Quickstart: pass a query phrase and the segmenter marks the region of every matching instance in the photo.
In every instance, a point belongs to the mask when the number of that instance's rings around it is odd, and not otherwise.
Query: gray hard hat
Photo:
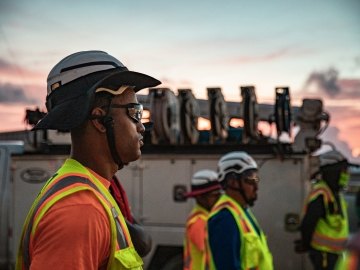
[[[115,94],[122,85],[132,86],[135,92],[145,88],[157,86],[162,82],[148,75],[128,70],[119,60],[105,52],[93,50],[91,51],[83,51],[72,54],[61,60],[50,72],[47,79],[47,90],[46,105],[48,113],[42,120],[38,122],[34,129],[43,129],[70,130],[79,126],[86,120],[89,114],[95,94],[95,90],[99,87],[105,87],[111,89]]]

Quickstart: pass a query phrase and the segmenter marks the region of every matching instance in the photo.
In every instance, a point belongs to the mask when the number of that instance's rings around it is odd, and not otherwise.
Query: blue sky
[[[294,101],[314,92],[326,100],[325,105],[336,107],[341,96],[333,97],[327,96],[325,91],[305,89],[305,83],[311,74],[325,74],[331,68],[337,71],[337,80],[349,79],[355,82],[360,79],[360,0],[282,1],[278,0],[266,1],[211,1],[164,1],[160,0],[146,1],[102,1],[0,0],[0,104],[5,104],[1,98],[1,94],[15,88],[24,92],[24,102],[42,106],[46,90],[46,77],[52,66],[65,56],[78,50],[98,49],[106,51],[118,58],[131,69],[152,75],[163,81],[163,85],[174,89],[188,87],[192,88],[196,97],[206,98],[206,87],[220,86],[227,100],[240,100],[239,86],[252,84],[256,87],[259,102],[273,102],[275,86],[289,86]],[[354,89],[350,89],[344,98],[344,109],[360,115],[360,108],[346,101],[353,100]],[[360,144],[347,140],[346,128],[334,122],[340,139],[348,141],[351,147],[360,149]],[[12,119],[16,122],[15,107],[6,107],[15,115]],[[360,123],[356,123],[356,132],[360,136]]]

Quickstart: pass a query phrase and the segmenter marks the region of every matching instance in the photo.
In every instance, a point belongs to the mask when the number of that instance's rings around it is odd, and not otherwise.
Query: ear
[[[103,118],[105,114],[105,111],[102,109],[98,107],[94,108],[93,108],[91,113],[92,119],[90,120],[93,125],[95,129],[102,133],[105,133],[106,131],[106,129],[103,123]]]

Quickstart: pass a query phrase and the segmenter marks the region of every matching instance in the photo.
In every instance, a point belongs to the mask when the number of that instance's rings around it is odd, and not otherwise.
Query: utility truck
[[[326,128],[330,117],[324,110],[321,99],[304,99],[300,107],[291,106],[289,89],[285,87],[275,88],[275,104],[258,104],[254,86],[243,86],[241,90],[241,100],[237,102],[226,102],[220,88],[207,88],[208,100],[196,99],[190,89],[178,89],[178,94],[167,88],[151,88],[148,95],[138,96],[146,111],[145,120],[154,122],[153,129],[146,132],[142,156],[139,160],[128,165],[116,174],[127,192],[134,216],[140,221],[153,240],[152,250],[144,259],[146,270],[160,269],[177,270],[182,269],[182,260],[184,233],[186,219],[195,201],[184,199],[184,192],[189,191],[191,175],[201,169],[216,169],[218,159],[224,154],[231,151],[246,151],[256,159],[260,169],[259,195],[253,210],[267,236],[270,249],[274,258],[275,269],[287,269],[298,270],[311,269],[306,255],[299,255],[294,252],[294,240],[299,238],[298,227],[303,203],[311,184],[311,176],[318,168],[318,159],[312,155],[323,144],[318,135]],[[30,206],[44,183],[61,165],[70,152],[70,143],[69,134],[55,131],[20,131],[0,134],[1,189],[0,220],[0,269],[12,269],[14,264],[23,223]],[[267,136],[258,129],[259,122],[264,122],[276,129],[276,137]],[[40,111],[28,111],[27,118],[30,124],[34,124],[42,115]],[[199,130],[199,119],[208,122],[208,130]],[[358,187],[354,187],[348,195],[352,203]],[[292,134],[294,125],[298,130],[296,136]],[[355,216],[353,206],[350,215]]]

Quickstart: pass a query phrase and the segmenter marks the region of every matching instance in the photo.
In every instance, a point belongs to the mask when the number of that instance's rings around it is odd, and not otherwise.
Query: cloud
[[[8,69],[12,68],[11,67],[11,65],[6,61],[0,58],[0,71]]]
[[[18,82],[14,84],[16,84],[20,81],[22,81],[22,83],[31,82],[35,82],[44,81],[44,74],[38,71],[31,70],[17,65],[0,58],[0,75],[2,79],[2,81],[6,81],[10,83]]]
[[[2,84],[4,83],[0,83],[0,103],[26,103],[35,104],[37,100],[28,97],[25,95],[25,91],[21,87],[8,83]]]
[[[310,74],[306,80],[304,84],[303,90],[301,91],[301,95],[324,96],[328,98],[337,100],[342,99],[347,99],[360,98],[360,78],[339,78],[339,73],[337,69],[331,67],[326,70],[322,71],[315,71]]]
[[[341,90],[338,84],[338,71],[334,68],[329,68],[328,70],[320,72],[312,72],[305,83],[305,89],[312,86],[314,84],[317,89],[327,94],[328,96],[333,97],[337,95],[340,91]]]
[[[338,150],[344,155],[351,161],[360,163],[360,158],[358,157],[354,157],[353,155],[353,151],[347,142],[346,142],[339,137],[340,133],[340,131],[337,127],[331,126],[329,126],[321,136],[323,140],[323,142],[329,142],[335,145],[336,149]],[[328,148],[325,146],[323,146],[323,148]],[[324,150],[320,150],[321,153]]]
[[[256,56],[245,56],[235,57],[233,61],[239,63],[246,63],[261,62],[265,62],[270,61],[281,58],[289,54],[290,49],[288,48],[284,48],[264,55]]]
[[[343,98],[360,98],[360,79],[342,79],[338,81],[338,84],[341,90],[340,96]]]

